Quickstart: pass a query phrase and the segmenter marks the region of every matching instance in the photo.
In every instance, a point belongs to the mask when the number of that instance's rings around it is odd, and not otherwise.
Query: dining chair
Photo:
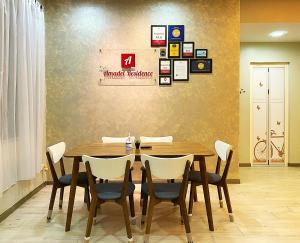
[[[152,143],[172,143],[173,141],[173,136],[169,136],[155,137],[151,137],[141,136],[140,139],[141,144]],[[142,173],[141,184],[145,183],[146,179],[146,171],[144,166],[141,167]],[[143,196],[141,191],[140,200],[140,204],[142,204],[142,202]],[[171,180],[171,182],[174,182],[174,180],[170,178],[167,180]]]
[[[82,160],[86,166],[92,199],[89,214],[84,241],[89,242],[93,222],[96,223],[97,207],[100,205],[108,201],[113,201],[122,206],[123,210],[123,214],[125,222],[127,234],[128,242],[132,242],[133,240],[130,224],[126,197],[129,196],[130,210],[132,220],[135,220],[134,202],[133,193],[134,195],[135,186],[132,182],[131,173],[130,169],[135,159],[135,155],[131,154],[126,156],[115,158],[96,158],[83,155]],[[96,184],[93,179],[93,175],[99,178],[104,178],[109,180],[109,182]],[[119,179],[123,177],[123,182],[114,182],[111,180]]]
[[[57,189],[60,188],[59,209],[62,209],[64,190],[65,187],[71,185],[72,178],[72,174],[66,174],[63,160],[63,156],[65,151],[66,145],[63,141],[54,145],[48,147],[46,154],[51,174],[53,179],[53,183],[52,190],[47,218],[48,222],[51,220],[52,213],[56,195]],[[90,207],[90,197],[88,184],[88,180],[86,172],[80,172],[78,176],[77,185],[85,189],[84,203],[85,201],[89,210]],[[61,175],[59,178],[56,172],[55,166],[59,161],[60,172],[61,170]]]
[[[173,136],[156,137],[149,137],[141,136],[140,139],[141,144],[146,143],[172,143],[173,141]]]
[[[215,149],[218,156],[217,161],[215,173],[207,173],[208,179],[209,184],[217,186],[220,207],[223,208],[222,193],[221,188],[223,188],[224,193],[230,221],[233,222],[234,218],[230,200],[228,188],[227,183],[227,177],[232,157],[233,153],[232,147],[231,145],[219,140],[215,141]],[[189,215],[192,216],[193,203],[193,199],[196,192],[196,186],[201,185],[202,181],[200,171],[194,171],[192,165],[192,171],[191,169],[189,179],[191,182],[191,186],[189,202]],[[225,166],[222,175],[220,173],[221,166],[221,162],[225,162]]]
[[[128,138],[129,137],[105,137],[105,136],[101,138],[103,143],[123,143],[125,144]],[[135,137],[134,136],[130,136],[131,141],[135,141]]]
[[[188,184],[188,178],[190,169],[190,165],[193,161],[193,155],[189,155],[175,158],[160,158],[142,154],[141,159],[143,165],[146,169],[147,182],[142,184],[142,191],[145,196],[144,197],[142,211],[142,219],[141,223],[144,224],[145,218],[147,213],[147,219],[144,241],[145,243],[149,243],[151,225],[154,206],[161,202],[167,201],[180,206],[181,219],[184,222],[187,239],[189,243],[193,243],[191,232],[185,201]],[[178,178],[182,178],[181,182],[169,183],[153,182],[153,176],[158,179]],[[150,200],[147,212],[148,197],[149,196]]]

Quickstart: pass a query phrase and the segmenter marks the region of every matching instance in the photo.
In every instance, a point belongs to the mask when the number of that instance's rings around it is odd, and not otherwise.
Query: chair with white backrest
[[[229,169],[233,153],[232,147],[231,145],[219,140],[215,141],[215,149],[218,156],[216,168],[215,173],[207,173],[208,179],[208,183],[217,186],[219,201],[221,209],[223,207],[222,194],[221,188],[223,188],[224,193],[228,211],[230,220],[232,223],[234,220],[228,189],[227,182],[226,182]],[[196,191],[196,186],[202,185],[202,183],[200,171],[193,171],[193,169],[190,173],[189,179],[191,182],[191,186],[189,204],[189,215],[192,215],[193,203],[193,198]],[[222,175],[220,173],[221,166],[221,162],[225,162],[225,166]]]
[[[146,143],[171,143],[173,142],[173,138],[172,136],[156,137],[149,137],[141,136],[140,139],[141,144]]]
[[[88,176],[92,198],[89,214],[85,237],[85,242],[89,242],[90,238],[91,230],[93,222],[95,223],[96,219],[97,211],[97,206],[102,204],[108,201],[113,201],[117,203],[122,206],[128,239],[128,243],[133,241],[130,224],[128,212],[127,200],[126,200],[129,195],[130,209],[132,219],[136,218],[135,217],[133,195],[135,187],[133,183],[130,174],[130,169],[135,160],[135,155],[131,154],[126,156],[115,158],[96,158],[83,155],[82,160],[85,164]],[[100,183],[96,184],[93,180],[93,176],[96,176],[98,178],[104,178],[110,181],[107,183]],[[111,182],[111,180],[119,179],[123,177],[123,182]]]
[[[128,138],[129,137],[102,137],[102,142],[105,143],[123,143],[125,144]],[[135,137],[134,136],[130,136],[131,141],[133,142],[135,141]]]
[[[60,193],[59,208],[62,208],[64,189],[67,186],[71,185],[72,175],[70,174],[66,174],[64,166],[63,157],[65,151],[66,145],[63,141],[54,145],[48,147],[46,154],[50,170],[53,180],[53,184],[48,213],[47,220],[50,221],[51,219],[54,203],[56,195],[57,189],[60,188]],[[85,196],[84,200],[87,204],[88,210],[90,206],[90,197],[88,184],[88,180],[86,172],[80,172],[78,176],[78,180],[77,182],[78,186],[85,188]],[[61,174],[59,178],[57,174],[55,168],[55,164],[59,162]]]
[[[173,136],[169,136],[155,137],[151,137],[141,136],[140,138],[140,142],[141,144],[154,143],[172,143],[173,141]],[[142,184],[146,181],[146,177],[145,168],[143,167],[141,168],[142,172],[141,184]],[[140,205],[142,202],[143,196],[141,191],[140,201]],[[170,177],[169,179],[171,179]],[[173,180],[172,181],[173,183]]]
[[[147,182],[142,184],[142,191],[145,196],[143,201],[142,216],[142,223],[143,225],[146,214],[148,201],[148,195],[150,198],[149,207],[148,207],[146,228],[144,242],[149,243],[150,230],[154,206],[160,202],[169,201],[180,206],[180,211],[185,227],[187,239],[189,243],[193,242],[189,223],[185,201],[187,191],[190,166],[193,161],[194,156],[190,155],[174,158],[160,158],[142,154],[141,157],[141,161],[144,167],[146,168]],[[170,178],[183,179],[179,182],[172,183],[154,182],[152,176],[160,180],[162,179],[164,180]]]

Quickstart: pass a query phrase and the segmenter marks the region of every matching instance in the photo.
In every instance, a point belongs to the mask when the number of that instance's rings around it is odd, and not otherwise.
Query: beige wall
[[[261,62],[290,62],[288,75],[289,77],[289,132],[289,163],[300,163],[300,144],[299,140],[300,132],[300,108],[299,110],[300,98],[299,94],[300,86],[300,43],[241,43],[241,49],[240,78],[241,86],[247,93],[242,94],[240,100],[240,143],[239,147],[240,161],[242,163],[250,163],[250,157],[249,153],[250,149],[250,93],[250,61]]]
[[[208,1],[204,0],[174,1],[106,1],[102,0],[74,1],[46,0],[46,54],[47,106],[47,145],[63,140],[67,142],[69,148],[79,144],[97,141],[102,135],[115,136],[126,136],[129,131],[135,136],[144,135],[173,135],[176,141],[196,141],[207,144],[212,149],[215,139],[222,139],[234,145],[236,150],[230,178],[238,178],[238,147],[239,111],[239,0],[224,0]],[[195,75],[191,77],[189,83],[177,83],[168,88],[162,88],[158,86],[142,87],[108,87],[98,86],[99,75],[97,69],[99,62],[98,49],[115,48],[135,48],[139,49],[150,48],[150,24],[184,24],[186,29],[185,34],[187,41],[195,41],[196,47],[208,48],[208,52],[214,63],[213,74],[209,75]]]

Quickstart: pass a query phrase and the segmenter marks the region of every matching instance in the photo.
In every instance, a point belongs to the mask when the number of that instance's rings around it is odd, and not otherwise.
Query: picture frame
[[[195,52],[195,58],[207,58],[208,56],[208,49],[196,49]]]
[[[170,75],[172,74],[171,69],[172,71],[172,64],[171,59],[160,58],[159,61],[159,75]]]
[[[180,58],[181,54],[181,43],[179,42],[169,42],[168,45],[168,58]]]
[[[175,59],[173,60],[172,73],[173,81],[189,81],[189,59]]]
[[[168,86],[172,85],[172,80],[171,76],[159,76],[159,85],[162,86]]]
[[[182,49],[181,54],[182,52],[182,58],[194,58],[194,44],[195,46],[194,42],[182,42]]]
[[[207,59],[203,58],[201,59],[191,59],[190,62],[190,73],[212,73],[212,66],[213,64],[212,59]]]
[[[151,47],[166,47],[167,43],[167,26],[165,25],[151,25]]]
[[[162,58],[166,58],[167,54],[167,51],[165,47],[161,47],[163,48],[160,48],[160,57]]]
[[[184,25],[168,25],[168,41],[171,42],[183,42],[184,40]]]

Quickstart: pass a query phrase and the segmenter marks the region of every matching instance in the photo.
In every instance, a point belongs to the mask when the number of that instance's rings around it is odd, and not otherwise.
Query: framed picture
[[[196,49],[195,52],[195,57],[198,58],[207,58],[208,54],[208,50],[206,49]]]
[[[181,52],[180,43],[178,42],[179,43],[175,42],[169,42],[168,45],[168,58],[180,58]]]
[[[169,25],[168,28],[168,41],[174,42],[178,41],[176,42],[183,42],[184,40],[184,25]]]
[[[151,25],[151,47],[165,47],[167,42],[167,29],[166,25]]]
[[[185,58],[194,58],[194,42],[183,42],[182,45],[182,57]]]
[[[190,73],[212,73],[212,59],[191,59],[190,62]]]
[[[171,85],[172,84],[171,80],[171,76],[159,76],[159,85],[162,86],[167,85]]]
[[[166,58],[167,53],[166,48],[160,48],[160,57],[162,58]]]
[[[189,60],[187,59],[180,59],[178,60],[173,60],[173,81],[188,81],[189,79]]]
[[[171,60],[169,59],[159,59],[159,75],[171,75]]]

